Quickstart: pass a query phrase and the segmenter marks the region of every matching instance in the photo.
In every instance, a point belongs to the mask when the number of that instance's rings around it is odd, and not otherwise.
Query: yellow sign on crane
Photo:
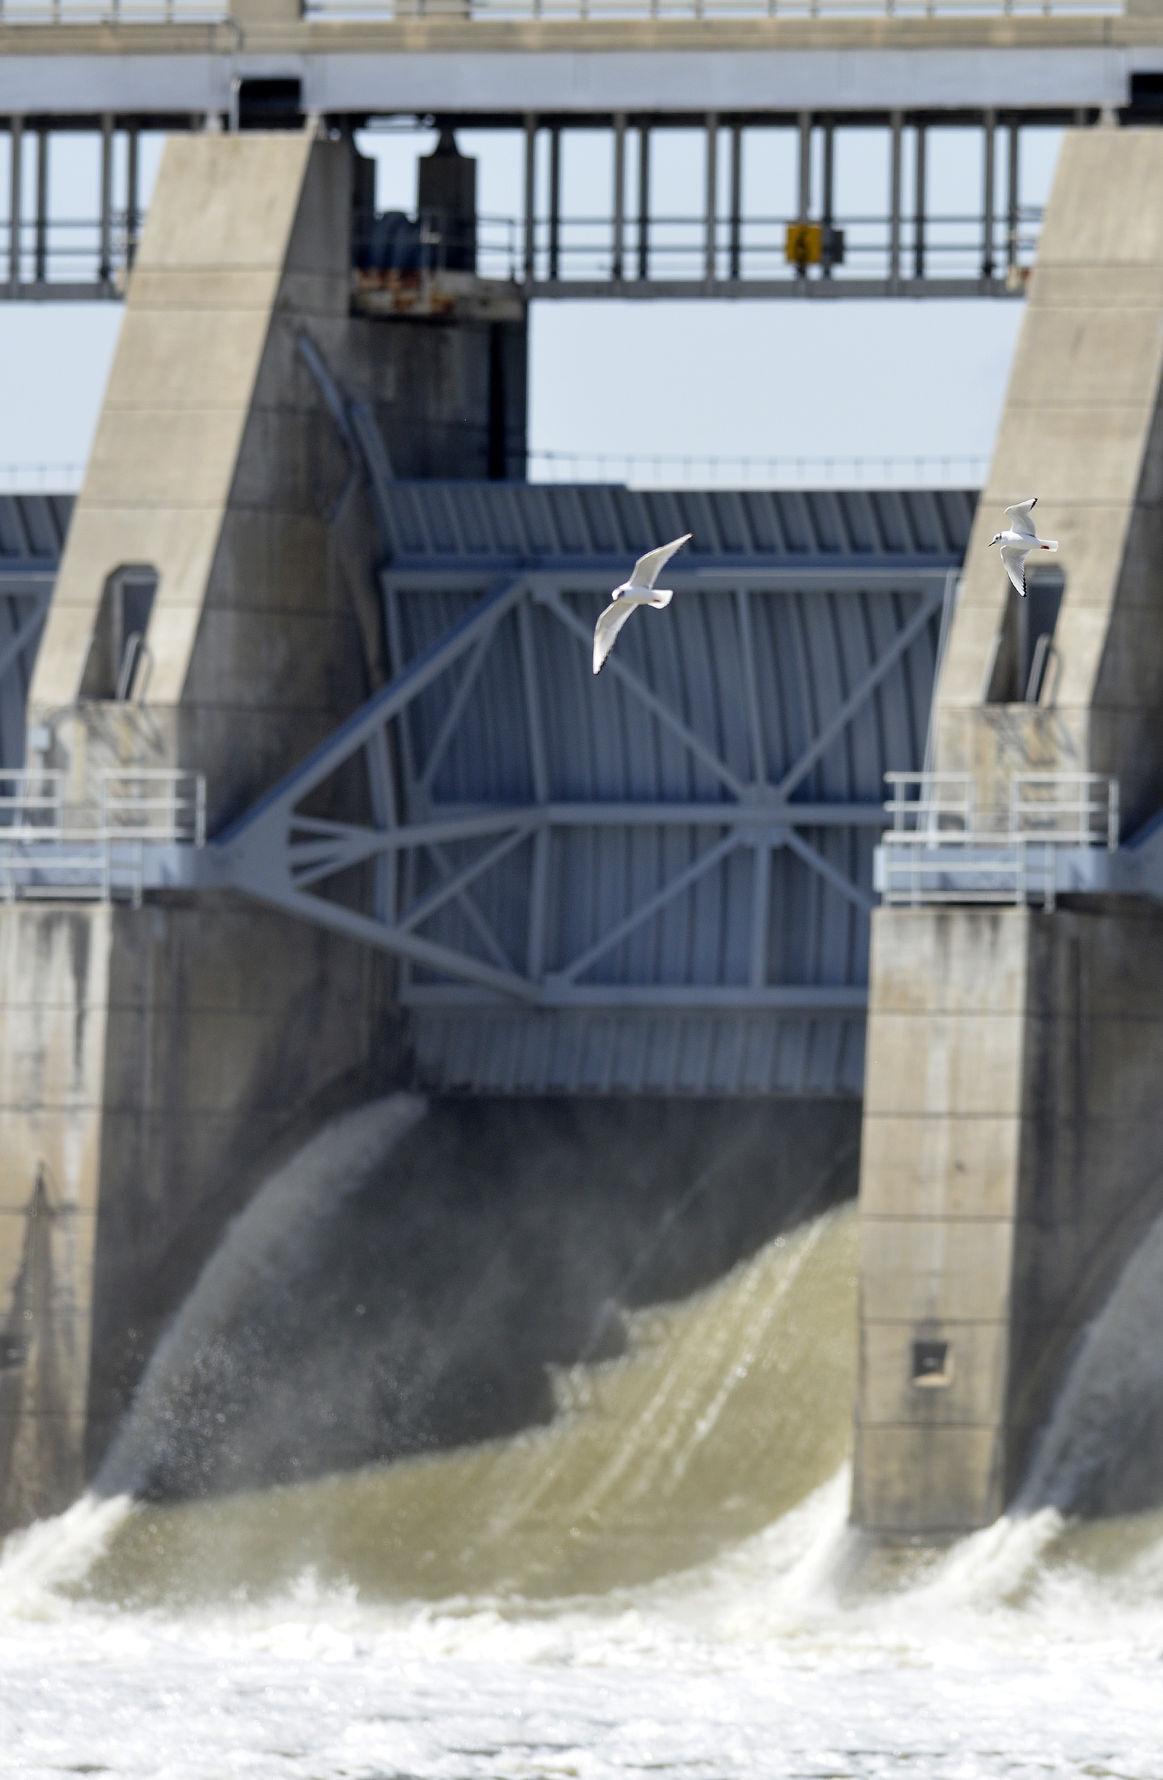
[[[787,224],[786,233],[785,256],[788,263],[800,267],[822,264],[824,256],[824,227],[821,223],[796,222]]]

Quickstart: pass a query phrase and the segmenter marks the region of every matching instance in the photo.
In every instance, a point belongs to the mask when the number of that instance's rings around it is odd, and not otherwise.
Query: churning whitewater
[[[1142,1307],[1163,1293],[1163,1224],[1139,1250],[1109,1305],[1087,1334],[1018,1508],[1008,1519],[948,1551],[878,1552],[847,1527],[847,1454],[854,1367],[855,1213],[851,1204],[807,1211],[741,1253],[723,1274],[671,1298],[638,1292],[603,1310],[601,1327],[549,1365],[553,1407],[511,1429],[257,1484],[186,1462],[191,1415],[202,1447],[251,1400],[232,1360],[244,1303],[277,1335],[284,1317],[313,1318],[312,1261],[345,1231],[368,1247],[379,1216],[397,1240],[407,1175],[432,1135],[419,1102],[399,1097],[341,1120],[274,1175],[228,1234],[158,1349],[94,1492],[58,1518],[11,1537],[0,1556],[0,1772],[31,1780],[76,1773],[168,1780],[453,1780],[649,1775],[1044,1780],[1045,1775],[1153,1779],[1163,1770],[1163,1516],[1150,1507],[1099,1518],[1104,1476],[1118,1476],[1120,1440],[1140,1453],[1160,1395],[1160,1370],[1139,1339]],[[275,1420],[319,1383],[338,1388],[328,1359],[288,1354]],[[481,1275],[505,1275],[505,1255],[481,1250]],[[390,1417],[408,1399],[385,1374]],[[311,1428],[327,1426],[321,1405],[303,1404]]]

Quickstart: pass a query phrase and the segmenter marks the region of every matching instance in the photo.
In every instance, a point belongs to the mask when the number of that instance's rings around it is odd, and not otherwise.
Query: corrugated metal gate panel
[[[759,779],[770,788],[797,769],[792,802],[880,805],[884,771],[921,763],[939,628],[935,612],[901,648],[901,632],[919,610],[916,571],[956,568],[967,540],[976,497],[956,492],[638,492],[604,487],[414,484],[385,489],[387,528],[396,548],[387,565],[407,660],[445,635],[504,573],[552,571],[552,591],[586,634],[574,635],[548,603],[501,619],[424,797],[408,806],[415,820],[441,809],[536,803],[532,724],[520,644],[523,623],[543,716],[544,801],[574,805],[698,803],[723,807],[724,827],[656,821],[552,829],[545,850],[549,891],[543,962],[551,973],[578,959],[720,842],[745,790]],[[851,1012],[685,1006],[510,1009],[466,989],[462,1006],[448,981],[412,966],[412,1035],[420,1080],[443,1091],[537,1093],[859,1094],[863,1077],[863,1018]],[[875,828],[834,824],[797,830],[821,869],[779,843],[769,852],[770,905],[757,933],[752,933],[757,852],[741,844],[571,978],[581,990],[745,990],[759,962],[765,984],[858,989],[868,982],[868,918]],[[721,765],[697,752],[615,674],[591,675],[587,636],[604,599],[595,571],[620,579],[640,550],[689,528],[696,538],[667,572],[679,595],[665,614],[637,614],[618,641],[618,658]],[[532,838],[473,882],[472,897],[511,969],[526,970]],[[439,735],[456,688],[451,675],[415,698],[408,717],[412,754],[421,768]],[[444,945],[472,949],[474,914],[454,899],[424,929]],[[469,841],[418,871],[414,894],[434,889],[485,850]],[[823,727],[852,699],[852,719],[816,748]],[[751,672],[757,692],[754,723],[743,690]]]
[[[705,491],[634,490],[593,485],[426,482],[388,484],[383,490],[383,513],[392,557],[544,559],[565,557],[633,559],[652,542],[692,531],[698,554],[715,558],[766,556],[780,567],[796,559],[862,557],[872,568],[892,557],[961,561],[977,497],[961,490]]]

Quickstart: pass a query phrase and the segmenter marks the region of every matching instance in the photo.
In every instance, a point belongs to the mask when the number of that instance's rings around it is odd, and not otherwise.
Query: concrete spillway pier
[[[854,1517],[889,1535],[954,1534],[993,1520],[1016,1490],[1075,1339],[1163,1199],[1158,1159],[1159,1080],[1163,1064],[1163,923],[1148,904],[1090,898],[1056,909],[957,907],[882,908],[875,912],[861,1188],[864,1238]],[[987,486],[980,503],[933,716],[937,772],[966,774],[983,831],[1000,826],[1015,773],[1109,774],[1121,788],[1124,832],[1133,831],[1163,804],[1163,635],[1157,594],[1163,570],[1163,204],[1163,136],[1153,130],[1107,130],[1066,136]],[[1041,532],[1060,538],[1061,586],[1032,579],[1027,603],[1016,600],[988,539],[1003,526],[1001,508],[1036,492]]]
[[[309,132],[177,137],[167,143],[86,478],[74,514],[30,695],[28,764],[63,774],[67,798],[80,800],[101,769],[190,770],[206,776],[210,829],[250,802],[363,699],[384,669],[369,589],[372,529],[340,431],[301,347],[305,337],[417,452],[434,439],[446,471],[483,474],[495,434],[492,323],[454,318],[376,322],[351,314],[354,154]],[[0,1518],[19,1522],[68,1501],[101,1449],[158,1331],[280,1139],[393,1077],[392,972],[386,961],[347,940],[232,899],[170,895],[139,911],[62,893],[46,908],[20,903],[0,908]],[[523,436],[523,322],[507,333],[509,418]]]

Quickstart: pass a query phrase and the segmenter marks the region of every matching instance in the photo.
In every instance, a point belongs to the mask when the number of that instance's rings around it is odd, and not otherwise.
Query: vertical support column
[[[112,115],[107,113],[102,116],[100,217],[99,281],[107,286],[112,280],[112,200],[114,132]]]
[[[708,287],[714,284],[716,278],[717,262],[716,248],[717,224],[718,131],[719,123],[718,113],[710,113],[706,118],[704,275]]]
[[[645,121],[639,125],[638,192],[638,242],[637,246],[638,278],[642,281],[649,279],[650,259],[650,127]]]
[[[927,181],[926,157],[927,149],[927,132],[924,123],[918,122],[915,127],[914,204],[914,277],[920,282],[925,277]]]
[[[835,127],[834,120],[828,119],[822,123],[823,139],[822,178],[822,222],[824,230],[824,258],[821,270],[823,277],[830,278],[832,274],[830,243],[834,220],[834,145]]]
[[[135,126],[127,130],[126,191],[126,270],[131,271],[136,257],[138,238],[139,214],[139,132]]]
[[[614,116],[613,197],[612,276],[615,284],[623,283],[624,274],[625,192],[625,156],[626,122],[625,114],[618,112]]]
[[[738,281],[741,276],[742,204],[742,155],[743,133],[742,124],[737,120],[731,124],[730,147],[730,208],[729,231],[729,276],[732,281]]]
[[[801,223],[810,219],[811,197],[811,132],[812,122],[810,113],[802,112],[798,120],[798,219]]]
[[[10,150],[9,240],[8,269],[9,295],[14,297],[18,294],[21,278],[21,252],[23,168],[23,118],[13,115],[9,128]]]
[[[1020,173],[1020,126],[1017,117],[1010,119],[1008,134],[1007,206],[1006,211],[1006,259],[1007,269],[1013,269],[1018,263],[1018,248]]]
[[[798,119],[797,220],[804,223],[809,220],[811,201],[811,115],[803,111]],[[799,281],[807,278],[807,263],[799,263],[796,267],[796,276]]]
[[[765,837],[756,839],[753,844],[752,895],[749,972],[750,988],[759,989],[765,985],[767,974],[768,924],[771,865],[771,845]]]
[[[531,600],[523,597],[517,608],[520,657],[529,739],[533,792],[536,802],[544,806],[549,800],[549,777],[545,745],[545,735],[534,630],[534,617]],[[526,947],[526,971],[531,981],[538,982],[544,975],[550,838],[550,828],[543,822],[533,833],[529,905],[529,919]]]
[[[34,280],[38,285],[47,281],[48,217],[49,203],[50,145],[49,131],[45,124],[37,131],[36,164],[36,201],[34,239]]]
[[[549,134],[549,206],[548,229],[548,276],[551,282],[557,280],[560,275],[560,202],[561,180],[561,138],[559,125],[552,125]]]
[[[530,293],[533,282],[535,265],[535,204],[537,119],[535,114],[529,112],[525,119],[523,272],[525,292]]]
[[[985,113],[983,151],[983,202],[982,279],[992,281],[994,269],[995,167],[996,114],[990,110]]]
[[[901,266],[902,157],[903,120],[900,112],[893,112],[890,119],[890,200],[888,275],[890,284],[894,289],[899,285]]]

